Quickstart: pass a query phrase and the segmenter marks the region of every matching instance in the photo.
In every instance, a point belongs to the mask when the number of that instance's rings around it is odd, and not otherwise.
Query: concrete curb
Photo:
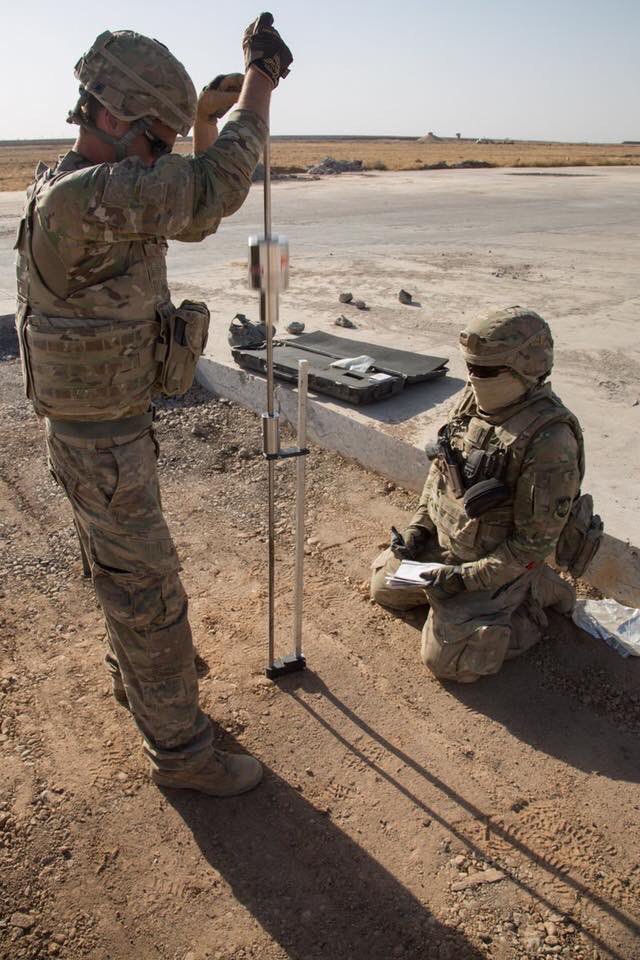
[[[335,405],[328,405],[310,397],[308,407],[308,437],[310,441],[352,460],[410,490],[421,492],[429,463],[423,450],[406,440],[395,437],[351,417]],[[588,571],[585,580],[606,595],[630,606],[640,607],[640,548],[605,533],[599,552]],[[265,380],[239,368],[229,366],[209,357],[204,357],[198,362],[197,381],[213,393],[232,400],[257,413],[264,412],[265,406]],[[294,388],[279,381],[276,388],[276,405],[284,421],[295,425],[297,418],[297,393]]]

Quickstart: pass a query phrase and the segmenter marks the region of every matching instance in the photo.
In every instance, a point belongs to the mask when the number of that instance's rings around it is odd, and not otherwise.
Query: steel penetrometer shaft
[[[267,463],[268,539],[268,616],[267,625],[268,651],[267,676],[274,677],[304,669],[305,659],[302,653],[302,622],[304,531],[304,494],[305,482],[307,363],[301,360],[298,387],[298,448],[282,450],[280,446],[279,415],[275,408],[273,356],[273,330],[277,327],[279,310],[279,294],[288,284],[288,245],[286,239],[272,234],[270,141],[268,136],[264,150],[264,236],[249,238],[250,257],[249,268],[250,286],[260,291],[260,312],[265,331],[267,411],[262,414],[263,432],[263,453]],[[294,653],[275,660],[275,496],[276,464],[279,459],[297,457],[295,565],[293,631]]]

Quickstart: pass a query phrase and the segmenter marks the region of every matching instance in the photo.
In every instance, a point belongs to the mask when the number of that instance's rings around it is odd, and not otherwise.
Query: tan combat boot
[[[151,770],[151,778],[159,786],[180,789],[193,789],[216,797],[232,797],[249,791],[260,783],[263,773],[261,764],[254,758],[246,755],[231,754],[213,748],[210,753],[206,754],[200,766],[174,771]]]

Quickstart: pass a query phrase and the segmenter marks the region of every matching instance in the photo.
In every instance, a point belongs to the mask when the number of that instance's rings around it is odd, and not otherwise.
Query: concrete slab
[[[313,438],[416,490],[421,487],[425,466],[422,444],[433,436],[465,375],[455,344],[466,318],[485,310],[520,303],[536,309],[551,323],[557,345],[553,386],[584,424],[587,449],[586,489],[590,490],[613,538],[601,552],[593,574],[609,593],[628,599],[640,585],[639,552],[625,549],[625,544],[640,544],[640,344],[637,337],[640,189],[639,167],[590,169],[445,171],[344,175],[311,183],[275,182],[273,189],[274,228],[290,236],[292,262],[291,285],[281,304],[281,332],[290,320],[303,320],[308,330],[322,329],[350,336],[332,325],[339,313],[347,313],[359,325],[351,336],[452,358],[448,379],[416,388],[382,404],[355,410],[319,397],[310,404]],[[227,325],[237,311],[258,319],[257,298],[246,287],[246,239],[261,227],[261,187],[253,188],[243,209],[201,245],[170,244],[169,271],[173,296],[207,300],[212,310],[212,333],[200,378],[213,389],[260,410],[264,408],[263,385],[234,366],[226,340]],[[23,195],[4,194],[0,196],[0,313],[9,312],[13,303],[13,265],[10,250]],[[347,289],[371,305],[365,313],[338,303],[337,295]],[[401,287],[410,291],[420,306],[402,306],[396,298]],[[292,407],[291,391],[283,387],[278,390],[284,414]]]

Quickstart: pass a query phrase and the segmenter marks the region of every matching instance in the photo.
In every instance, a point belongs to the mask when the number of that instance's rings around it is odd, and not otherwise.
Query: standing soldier
[[[103,32],[75,67],[81,95],[68,120],[81,126],[75,145],[51,170],[40,164],[28,193],[17,241],[17,322],[26,392],[38,415],[45,417],[50,469],[65,490],[106,623],[114,696],[131,711],[142,734],[153,780],[159,785],[194,789],[222,797],[246,792],[258,784],[263,772],[256,759],[213,749],[211,723],[198,706],[198,688],[186,595],[178,575],[179,560],[161,509],[156,462],[158,449],[152,426],[151,397],[156,392],[179,394],[189,387],[207,335],[209,312],[203,303],[172,304],[166,278],[167,239],[198,242],[216,231],[222,218],[237,211],[246,198],[266,136],[271,91],[288,72],[293,57],[265,13],[246,29],[243,40],[246,74],[217,78],[198,96],[184,67],[162,43],[130,31]],[[177,135],[186,135],[193,124],[194,156],[171,154]],[[218,137],[216,122],[237,100],[237,108]]]

